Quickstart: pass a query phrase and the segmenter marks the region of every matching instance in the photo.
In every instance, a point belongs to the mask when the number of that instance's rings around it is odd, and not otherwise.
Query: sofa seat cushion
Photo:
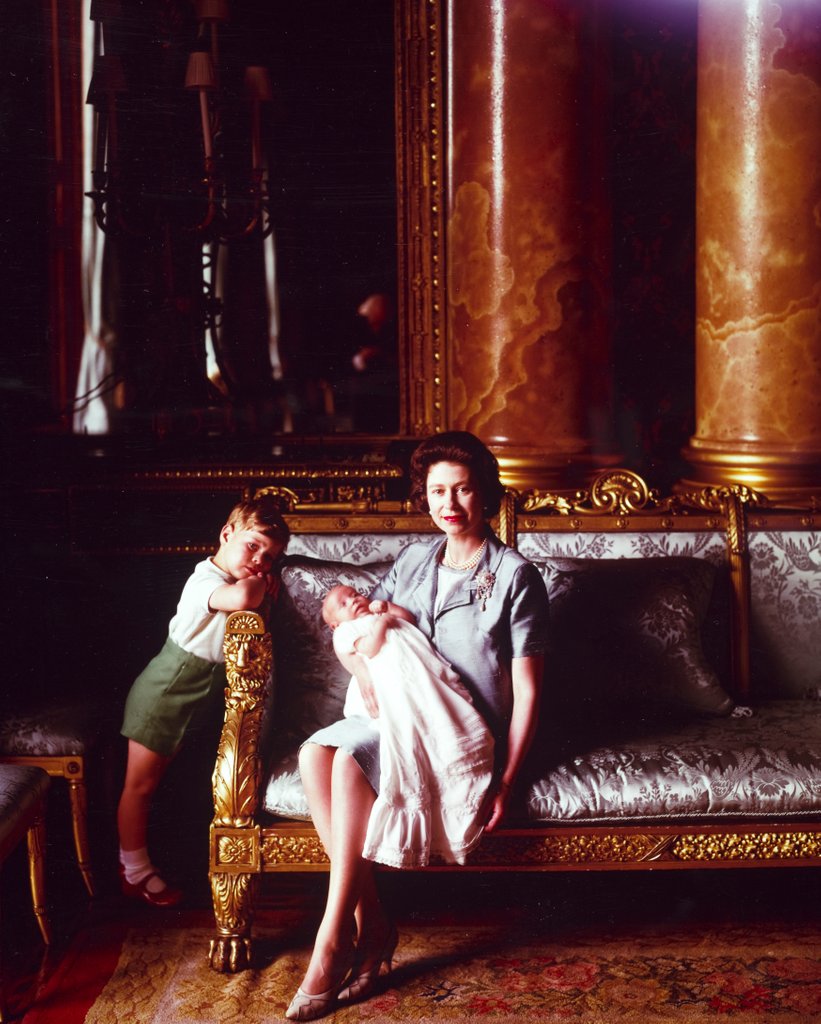
[[[684,724],[639,735],[624,729],[621,740],[572,753],[541,774],[525,790],[527,816],[531,823],[592,823],[631,824],[639,821],[708,820],[728,816],[774,818],[821,815],[821,701],[779,700],[758,706],[752,715],[722,719],[693,719]],[[296,749],[275,757],[263,790],[263,809],[274,816],[304,820],[310,817],[298,770]]]
[[[726,816],[785,817],[821,814],[821,702],[805,700],[778,700],[759,705],[751,716],[724,718],[691,718],[685,724],[635,732],[623,728],[618,740],[574,751],[544,772],[532,783],[526,795],[528,817],[533,822],[633,823],[639,820],[687,819],[692,821]]]

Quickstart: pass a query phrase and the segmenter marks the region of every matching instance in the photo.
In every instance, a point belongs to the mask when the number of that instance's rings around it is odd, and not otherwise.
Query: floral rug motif
[[[493,1023],[577,1021],[586,1024],[619,1024],[669,1021],[792,1024],[821,1020],[821,961],[818,928],[806,922],[778,929],[762,924],[718,924],[661,929],[625,928],[594,936],[541,927],[533,933],[518,920],[511,925],[404,923],[393,973],[372,998],[361,1004],[339,1007],[329,1020],[337,1022],[456,1022],[486,1020]],[[119,958],[103,957],[98,992],[88,1004],[71,1008],[71,991],[81,969],[87,977],[103,944],[91,928],[79,936],[69,957],[23,1022],[27,1024],[261,1024],[283,1019],[285,1007],[300,981],[310,947],[300,929],[264,924],[260,930],[261,966],[232,976],[211,972],[206,957],[210,928],[199,914],[196,921],[160,927],[155,921],[121,930]]]

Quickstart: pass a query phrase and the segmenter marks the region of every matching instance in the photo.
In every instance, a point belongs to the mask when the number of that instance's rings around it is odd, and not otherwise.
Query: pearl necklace
[[[444,566],[455,571],[466,571],[477,565],[481,558],[487,545],[487,538],[485,538],[480,546],[467,561],[460,563],[454,562],[450,556],[448,549],[446,545],[442,561]]]

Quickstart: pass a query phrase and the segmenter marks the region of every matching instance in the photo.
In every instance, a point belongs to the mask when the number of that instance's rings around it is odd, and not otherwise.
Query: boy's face
[[[234,578],[238,580],[270,572],[274,561],[283,550],[283,543],[251,527],[239,528],[234,524],[226,524],[220,534],[220,547],[214,558],[215,564]]]
[[[367,598],[348,586],[339,586],[332,591],[327,599],[325,611],[327,620],[332,629],[341,622],[345,622],[369,613],[369,604]]]

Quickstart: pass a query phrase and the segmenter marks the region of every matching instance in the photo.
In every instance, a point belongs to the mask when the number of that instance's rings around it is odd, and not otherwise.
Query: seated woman
[[[371,596],[407,608],[422,631],[459,676],[495,739],[495,771],[487,802],[485,831],[492,832],[504,817],[513,784],[522,765],[536,727],[544,661],[547,608],[547,592],[536,567],[495,538],[486,521],[498,511],[504,491],[494,455],[472,434],[457,431],[435,435],[418,445],[411,459],[411,498],[418,509],[427,512],[445,537],[408,545]],[[305,741],[300,753],[300,770],[312,817],[331,863],[327,902],[306,975],[285,1015],[292,1020],[311,1020],[331,1012],[339,1001],[366,998],[374,989],[383,963],[390,965],[397,942],[396,931],[379,900],[371,862],[363,856],[366,834],[380,779],[379,734],[360,718],[347,718]],[[380,713],[374,689],[361,660],[348,666],[358,679],[366,710],[374,718]]]

